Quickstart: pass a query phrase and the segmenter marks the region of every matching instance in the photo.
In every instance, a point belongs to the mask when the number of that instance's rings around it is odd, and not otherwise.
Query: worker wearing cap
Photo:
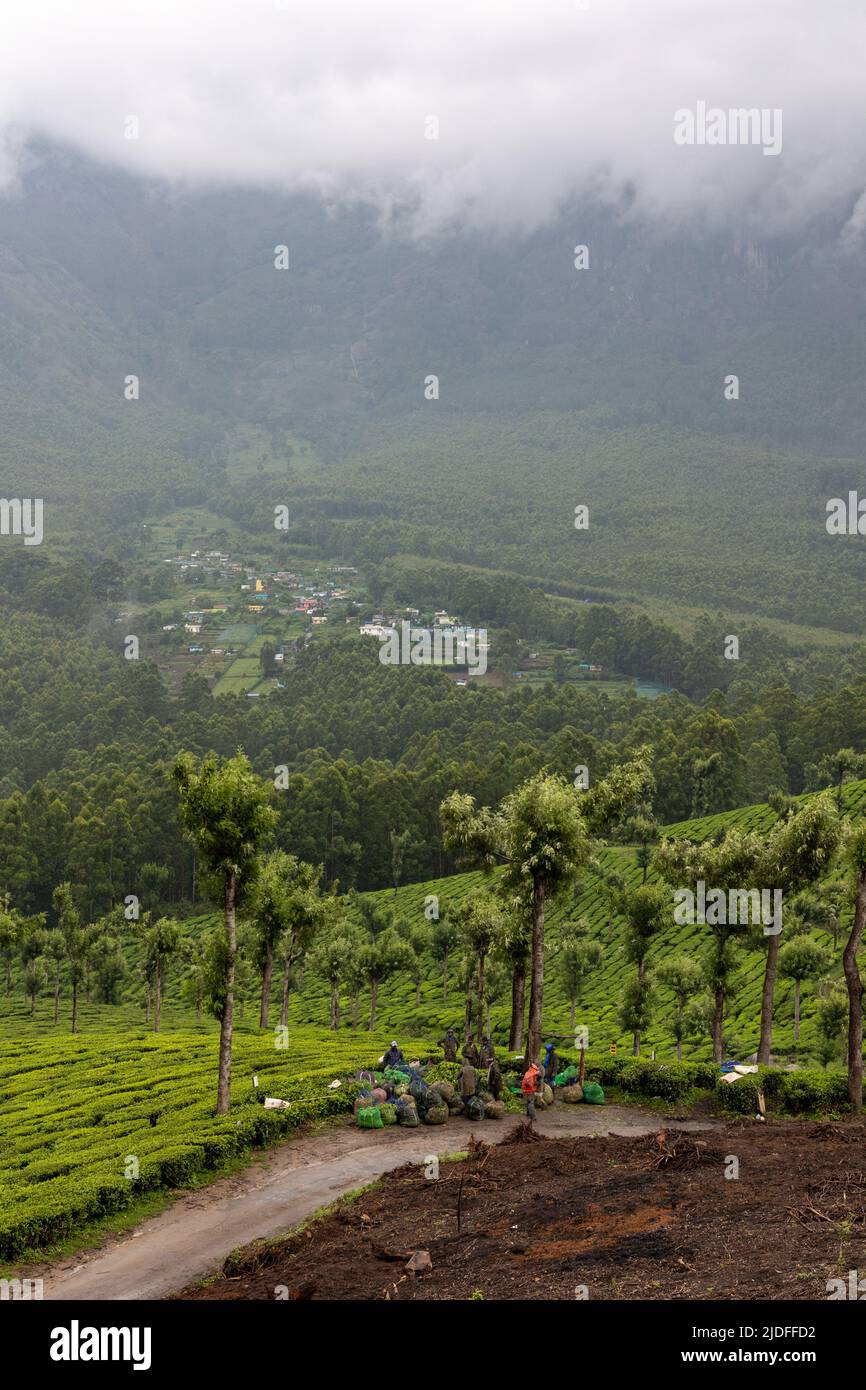
[[[447,1062],[456,1062],[457,1058],[457,1038],[452,1028],[448,1028],[444,1037],[439,1040],[439,1045],[443,1047],[444,1059]]]
[[[396,1041],[394,1039],[384,1055],[382,1064],[386,1067],[393,1067],[404,1061],[403,1054]]]

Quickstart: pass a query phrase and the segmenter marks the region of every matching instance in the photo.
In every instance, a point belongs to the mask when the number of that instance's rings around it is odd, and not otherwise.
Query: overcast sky
[[[819,211],[852,209],[866,186],[866,3],[862,0],[530,0],[236,0],[0,0],[0,186],[12,194],[22,154],[33,137],[62,141],[97,158],[175,181],[322,190],[330,199],[368,197],[387,215],[410,204],[415,228],[429,232],[459,221],[483,227],[532,228],[552,219],[561,204],[588,190],[616,199],[631,184],[640,210],[678,219],[685,215],[797,228]],[[674,111],[700,102],[719,107],[782,108],[783,146],[779,157],[765,157],[759,147],[682,147],[673,142]],[[124,139],[124,120],[133,114],[140,122],[139,140]],[[439,118],[439,140],[424,139],[427,116]],[[866,198],[846,237],[866,218]]]

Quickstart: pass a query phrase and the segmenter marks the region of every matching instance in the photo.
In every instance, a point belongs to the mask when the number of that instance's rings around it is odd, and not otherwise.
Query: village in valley
[[[435,665],[458,687],[488,684],[532,689],[549,682],[592,682],[595,689],[621,693],[631,687],[642,697],[662,693],[618,672],[610,672],[572,648],[518,641],[485,623],[473,624],[442,606],[399,603],[371,595],[365,575],[355,566],[310,554],[308,546],[270,548],[199,507],[186,512],[144,525],[146,555],[159,563],[158,582],[152,585],[151,601],[127,602],[114,621],[142,634],[142,650],[156,663],[173,689],[179,691],[190,672],[204,678],[215,696],[234,695],[255,699],[285,688],[285,673],[308,643],[361,638],[376,644],[383,664]]]
[[[190,673],[203,678],[213,695],[237,695],[254,700],[285,688],[285,676],[300,650],[311,643],[363,639],[376,647],[382,664],[434,666],[459,688],[486,686],[531,689],[550,683],[590,682],[596,691],[611,695],[633,690],[642,698],[654,698],[667,689],[606,668],[578,649],[523,639],[484,620],[469,624],[464,615],[421,596],[382,594],[348,558],[321,555],[308,543],[259,536],[203,505],[192,505],[141,524],[139,556],[151,576],[148,588],[114,609],[114,623],[138,636],[141,654],[155,661],[172,691],[179,692]]]

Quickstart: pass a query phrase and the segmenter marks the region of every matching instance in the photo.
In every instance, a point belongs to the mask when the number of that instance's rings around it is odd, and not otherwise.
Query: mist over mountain
[[[184,190],[88,161],[67,148],[34,149],[17,188],[0,200],[0,397],[6,426],[0,451],[7,494],[44,495],[58,531],[93,547],[106,527],[122,529],[175,503],[225,497],[238,428],[250,427],[270,441],[266,477],[276,471],[303,512],[342,517],[356,541],[372,534],[389,549],[430,549],[423,532],[434,520],[440,539],[431,553],[557,581],[726,603],[848,627],[856,608],[833,620],[817,576],[830,573],[853,600],[864,570],[857,550],[829,542],[823,526],[826,499],[857,486],[866,421],[865,277],[861,259],[842,249],[843,220],[827,217],[796,237],[665,227],[584,197],[533,234],[462,232],[418,240],[383,230],[373,208],[327,209],[319,198],[248,190]],[[596,526],[576,553],[568,518],[580,500],[594,503]],[[317,462],[298,475],[289,440],[312,440]],[[262,499],[248,483],[233,497],[241,522]],[[376,528],[391,517],[414,529],[386,540]],[[739,400],[725,399],[724,383],[732,372],[739,378]],[[125,400],[124,381],[137,375],[141,398]],[[425,400],[425,379],[439,378],[439,399]],[[278,247],[287,247],[289,269],[274,268]],[[586,268],[575,269],[577,247],[585,247]],[[658,536],[671,542],[663,561]]]
[[[248,191],[185,193],[85,162],[70,152],[50,150],[34,161],[16,193],[0,201],[0,289],[5,330],[1,349],[4,380],[71,412],[98,397],[100,423],[110,430],[130,427],[120,388],[126,370],[142,376],[141,412],[207,413],[214,428],[236,416],[331,434],[349,448],[368,418],[414,409],[428,371],[442,377],[440,411],[548,409],[597,411],[618,421],[662,421],[789,445],[829,438],[844,452],[858,450],[866,417],[861,390],[866,282],[862,261],[839,250],[840,223],[826,219],[794,238],[664,229],[585,199],[562,213],[553,226],[527,236],[468,233],[416,242],[382,232],[371,209],[329,213],[319,200]],[[741,378],[741,399],[730,408],[720,388],[728,371]],[[291,268],[279,273],[273,263],[277,246],[287,245]],[[587,269],[575,270],[574,251],[586,245]]]

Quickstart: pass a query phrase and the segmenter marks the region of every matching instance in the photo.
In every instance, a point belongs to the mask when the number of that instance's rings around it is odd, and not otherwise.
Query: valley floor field
[[[45,1298],[85,1300],[155,1299],[215,1273],[232,1250],[253,1240],[281,1236],[323,1206],[395,1169],[422,1164],[435,1152],[449,1153],[466,1146],[473,1134],[491,1144],[503,1140],[511,1130],[511,1123],[458,1119],[437,1135],[395,1127],[380,1131],[362,1131],[349,1122],[320,1134],[304,1136],[269,1152],[243,1172],[216,1181],[206,1188],[180,1195],[169,1209],[146,1221],[129,1234],[97,1250],[59,1263],[29,1267],[24,1274],[43,1278]],[[659,1119],[650,1112],[633,1107],[608,1106],[604,1108],[568,1106],[549,1111],[535,1122],[542,1133],[561,1136],[594,1135],[650,1135],[658,1129]],[[685,1128],[706,1129],[708,1120]]]
[[[268,1249],[252,1248],[233,1257],[225,1277],[183,1295],[198,1300],[274,1299],[361,1300],[683,1300],[823,1300],[850,1297],[851,1275],[866,1261],[866,1130],[862,1123],[728,1123],[701,1135],[657,1123],[592,1138],[584,1125],[574,1141],[556,1137],[545,1114],[541,1137],[519,1124],[504,1131],[496,1148],[473,1144],[465,1161],[442,1164],[438,1181],[428,1181],[420,1168],[406,1164],[370,1191]],[[419,1248],[428,1251],[433,1269],[417,1278],[405,1270],[407,1260]],[[732,1176],[732,1156],[740,1162],[739,1178]]]

